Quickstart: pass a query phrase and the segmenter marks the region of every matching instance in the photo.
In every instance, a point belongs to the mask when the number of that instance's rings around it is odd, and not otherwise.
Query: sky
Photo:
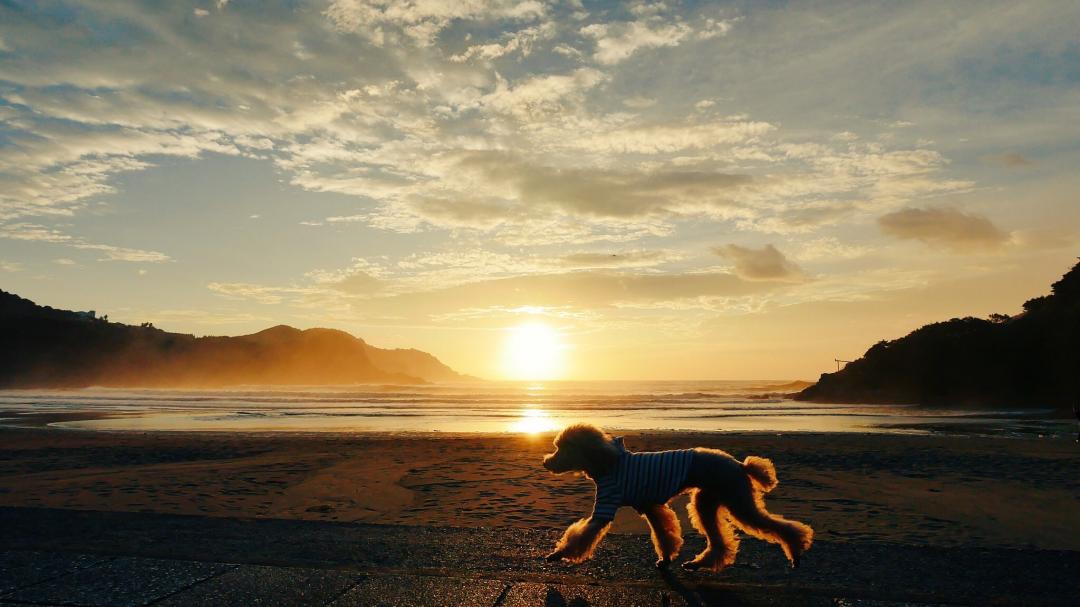
[[[1018,313],[1024,300],[1044,293],[1080,256],[1080,2],[593,2],[529,0],[51,2],[0,1],[0,288],[54,307],[96,311],[114,320],[203,335],[245,335],[276,324],[344,329],[377,346],[422,348],[463,373],[505,378],[514,336],[538,325],[567,379],[814,379],[882,339],[894,339],[923,324],[958,316]]]

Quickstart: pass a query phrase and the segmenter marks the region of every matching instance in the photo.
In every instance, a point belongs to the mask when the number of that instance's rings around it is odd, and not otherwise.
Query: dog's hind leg
[[[688,508],[693,526],[707,538],[707,547],[691,561],[684,563],[683,567],[692,570],[703,568],[718,571],[734,563],[739,545],[725,508],[721,508],[721,500],[718,493],[706,490],[693,490],[691,494],[691,499]]]
[[[764,497],[760,491],[747,489],[729,497],[726,503],[738,527],[750,535],[766,541],[780,545],[793,567],[797,567],[801,556],[812,545],[813,531],[808,525],[769,513],[765,508]]]
[[[640,507],[641,514],[649,523],[653,545],[658,558],[655,565],[659,568],[666,567],[677,555],[683,543],[680,523],[674,511],[664,503]]]

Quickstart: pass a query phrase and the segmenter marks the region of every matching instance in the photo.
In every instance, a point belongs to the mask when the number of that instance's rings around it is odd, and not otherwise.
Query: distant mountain
[[[450,368],[429,353],[414,349],[381,349],[365,343],[366,353],[375,366],[386,371],[422,378],[427,381],[440,382],[450,381],[473,380],[474,378],[461,375]]]
[[[1051,294],[1026,301],[1020,315],[993,314],[989,319],[963,318],[927,325],[900,339],[876,343],[859,359],[837,372],[823,374],[817,383],[799,392],[794,398],[806,401],[856,403],[901,403],[956,406],[1050,408],[1067,410],[1080,400],[1080,266],[1080,262],[1051,287]]]
[[[232,337],[203,337],[162,331],[149,324],[133,326],[108,321],[106,317],[98,318],[94,312],[75,312],[44,307],[15,295],[0,290],[0,388],[113,386],[118,387],[208,387],[247,384],[331,384],[380,383],[409,384],[466,379],[427,353],[416,350],[389,350],[377,348],[343,331],[328,329],[299,330],[282,324],[251,335]]]

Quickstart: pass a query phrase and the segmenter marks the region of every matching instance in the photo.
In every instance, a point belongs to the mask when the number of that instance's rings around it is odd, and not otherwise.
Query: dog
[[[633,506],[648,522],[659,568],[665,568],[675,559],[683,543],[679,520],[666,502],[683,491],[691,493],[688,509],[693,526],[708,539],[706,548],[692,560],[682,564],[685,569],[719,571],[734,563],[739,545],[735,527],[751,536],[780,545],[793,568],[797,567],[803,553],[811,547],[814,532],[809,525],[768,513],[763,496],[778,485],[773,463],[768,459],[751,456],[740,462],[726,452],[704,448],[656,452],[629,452],[620,438],[614,438],[591,424],[576,424],[563,429],[554,440],[555,452],[544,456],[543,467],[556,474],[571,472],[583,473],[596,484],[596,498],[592,514],[570,525],[546,560],[553,561],[563,560],[577,564],[589,559],[609,528],[619,506]]]

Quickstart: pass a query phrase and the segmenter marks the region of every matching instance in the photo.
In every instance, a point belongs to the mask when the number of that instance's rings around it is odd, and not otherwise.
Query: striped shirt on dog
[[[614,439],[622,452],[615,470],[605,476],[595,479],[596,497],[592,517],[598,522],[611,522],[620,506],[640,506],[665,503],[684,488],[694,454],[694,450],[684,450],[653,452],[628,452],[623,448],[621,437]]]

